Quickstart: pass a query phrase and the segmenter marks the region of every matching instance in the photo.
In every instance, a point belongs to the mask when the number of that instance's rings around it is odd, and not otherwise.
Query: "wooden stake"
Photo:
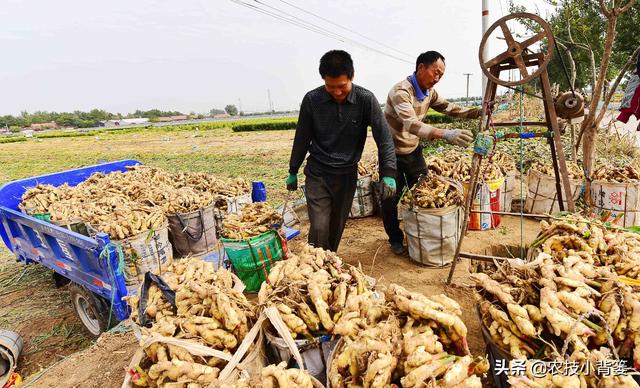
[[[571,189],[566,160],[557,118],[547,71],[545,69],[540,76],[542,87],[542,91],[545,108],[545,114],[550,127],[549,129],[553,132],[553,140],[555,151],[553,155],[555,158],[554,168],[557,182],[561,176],[566,199],[567,207],[569,212],[575,212],[575,205],[573,199],[573,194]],[[558,195],[559,205],[563,205],[561,197],[562,190],[558,190]],[[559,169],[560,176],[559,177],[557,169]],[[562,206],[559,208],[562,210]]]

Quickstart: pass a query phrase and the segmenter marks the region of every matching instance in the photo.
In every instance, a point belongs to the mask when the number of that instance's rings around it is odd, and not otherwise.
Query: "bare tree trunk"
[[[575,87],[575,83],[577,75],[576,68],[575,60],[574,59],[571,50],[565,47],[565,50],[569,59],[570,67],[571,67],[570,84],[572,91]],[[567,31],[568,37],[570,42],[574,42],[572,35],[571,28],[571,24],[567,19]]]
[[[592,75],[591,82],[591,91],[595,90],[596,85],[595,83],[597,71],[596,67],[596,63],[595,56],[590,44],[586,45],[586,49],[589,55],[591,64],[591,71]]]
[[[603,88],[616,34],[616,26],[618,17],[629,9],[634,4],[636,0],[629,0],[623,7],[616,8],[614,0],[612,7],[608,9],[605,4],[605,0],[598,0],[601,11],[607,18],[607,30],[604,50],[600,65],[600,69],[591,101],[589,111],[581,126],[581,130],[584,134],[583,144],[583,167],[586,179],[585,192],[585,202],[590,209],[593,206],[591,194],[591,184],[596,154],[596,138],[597,130],[600,120],[596,120],[596,109],[601,97]]]
[[[589,56],[591,65],[591,75],[592,73],[591,82],[591,91],[595,90],[595,81],[597,77],[595,61],[595,57],[593,51],[589,45],[581,44],[576,44],[574,43],[577,47],[586,50]],[[578,134],[577,139],[575,143],[575,152],[577,153],[578,149],[579,149],[584,132],[584,128],[582,126]]]

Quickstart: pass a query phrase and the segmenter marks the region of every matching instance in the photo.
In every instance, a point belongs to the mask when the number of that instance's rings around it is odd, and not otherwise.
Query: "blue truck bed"
[[[126,288],[123,272],[117,272],[118,260],[116,248],[106,233],[98,233],[94,239],[22,213],[18,206],[25,191],[39,184],[47,184],[59,186],[65,183],[74,186],[84,181],[96,172],[107,173],[118,171],[126,171],[127,167],[141,163],[136,160],[124,160],[9,182],[0,188],[0,236],[5,244],[15,255],[17,260],[26,264],[37,263],[51,269],[61,276],[99,296],[108,302],[107,310],[111,307],[116,318],[121,321],[129,317],[130,310],[121,298],[138,290]],[[299,234],[299,230],[285,228],[287,241]],[[204,260],[219,261],[218,252],[211,252],[203,257]]]
[[[35,218],[21,212],[18,207],[22,196],[27,188],[42,184],[57,186],[67,183],[72,186],[80,183],[96,172],[107,173],[117,171],[127,171],[125,167],[140,164],[137,160],[123,160],[10,182],[0,188],[0,235],[4,243],[15,255],[18,260],[26,264],[37,263],[44,265],[64,277],[111,302],[113,311],[118,320],[126,319],[129,315],[128,305],[121,299],[128,294],[123,274],[116,271],[118,263],[115,247],[106,233],[99,233],[95,239]]]

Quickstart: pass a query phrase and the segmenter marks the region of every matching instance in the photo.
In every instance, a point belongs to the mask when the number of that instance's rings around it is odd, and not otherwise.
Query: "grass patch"
[[[263,180],[267,186],[268,198],[283,198],[286,193],[282,182],[287,174],[292,138],[291,132],[251,132],[235,133],[228,127],[218,128],[214,125],[191,130],[168,131],[157,127],[140,130],[127,129],[91,132],[92,136],[33,139],[25,143],[0,146],[0,165],[4,166],[0,174],[0,185],[10,181],[111,161],[126,159],[136,159],[145,164],[156,166],[171,171],[199,171],[208,172],[224,177],[243,177],[249,180]]]
[[[238,124],[231,127],[234,132],[248,132],[253,131],[276,130],[288,130],[295,129],[297,124],[297,120],[290,121],[274,122],[243,124]]]
[[[31,139],[43,139],[83,137],[96,136],[104,134],[127,134],[144,132],[155,133],[193,131],[207,131],[226,128],[242,126],[254,128],[249,130],[290,129],[295,129],[296,122],[290,118],[276,118],[272,119],[242,119],[229,121],[211,122],[204,122],[198,123],[177,125],[155,126],[151,125],[130,127],[113,127],[88,130],[60,131],[55,131],[39,133],[35,133]],[[30,139],[21,135],[15,136],[10,135],[5,137],[0,137],[0,144],[26,141]]]
[[[424,122],[430,124],[436,124],[449,123],[454,122],[455,118],[448,116],[444,114],[431,109],[430,109],[424,119]]]
[[[33,138],[41,139],[56,138],[78,137],[89,136],[93,136],[96,131],[89,131],[85,132],[75,131],[53,131],[51,132],[37,133],[33,135]]]
[[[9,143],[22,142],[27,141],[27,138],[23,136],[7,136],[5,137],[0,137],[0,144],[5,143]]]
[[[41,352],[56,347],[61,347],[65,348],[72,347],[77,347],[84,348],[90,346],[92,341],[88,336],[84,334],[84,328],[81,322],[75,322],[71,323],[61,323],[63,324],[53,326],[49,332],[43,333],[32,338],[30,342],[30,346],[31,350],[23,354],[28,355]]]

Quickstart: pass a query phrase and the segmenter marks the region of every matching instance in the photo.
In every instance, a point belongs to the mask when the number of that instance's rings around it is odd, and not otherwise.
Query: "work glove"
[[[388,199],[395,198],[394,197],[396,193],[396,182],[394,178],[392,177],[383,177],[382,180],[382,188],[381,192],[382,200],[386,200]]]
[[[443,139],[449,143],[449,144],[456,145],[463,147],[467,147],[473,140],[473,134],[471,131],[463,129],[444,129]]]
[[[286,180],[286,184],[287,190],[292,191],[298,190],[297,189],[297,175],[295,174],[289,174],[289,175]]]

